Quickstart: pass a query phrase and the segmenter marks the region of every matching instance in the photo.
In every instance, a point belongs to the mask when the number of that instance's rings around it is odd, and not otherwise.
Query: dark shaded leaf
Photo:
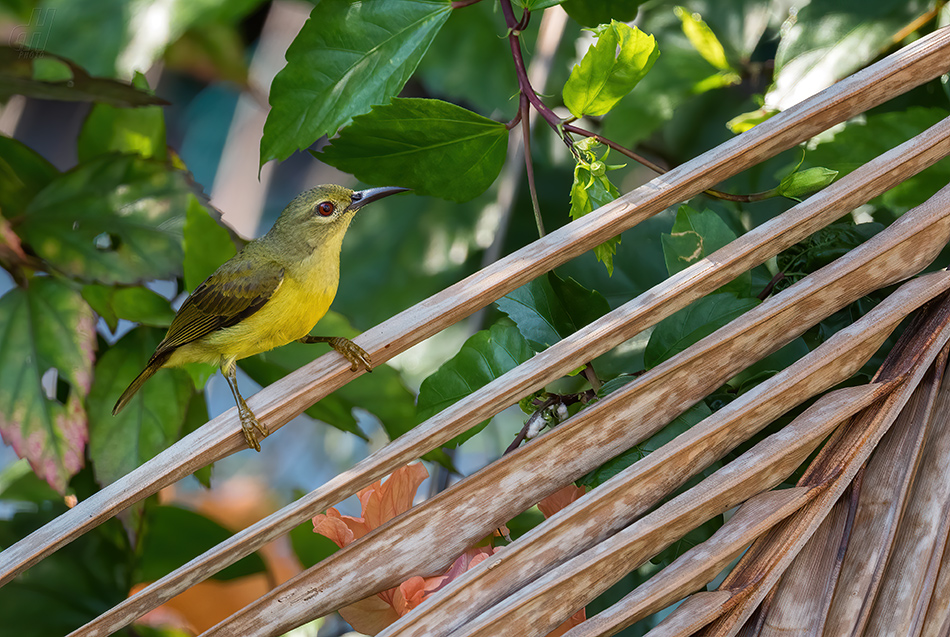
[[[737,238],[735,234],[716,213],[710,210],[697,211],[683,204],[679,208],[671,233],[662,235],[663,252],[668,272],[672,275],[681,271],[730,243]],[[751,272],[745,272],[718,289],[723,292],[731,292],[740,297],[751,297]]]
[[[446,362],[434,373],[424,380],[420,388],[418,403],[419,420],[424,420],[436,414],[531,358],[535,354],[516,326],[507,321],[495,323],[489,330],[479,331],[467,340],[457,354]],[[442,446],[451,448],[459,445],[482,430],[490,421],[486,420]]]
[[[232,532],[214,521],[198,513],[174,506],[155,506],[147,510],[147,529],[142,539],[139,551],[141,557],[138,567],[138,578],[142,583],[159,579],[207,550],[231,537]],[[263,572],[267,569],[259,554],[253,553],[211,576],[217,580],[228,580]]]
[[[741,299],[730,293],[716,293],[700,299],[660,322],[652,333],[644,354],[644,362],[647,370],[667,360],[759,304],[760,300],[752,298]]]
[[[504,163],[507,150],[508,132],[505,125],[439,99],[409,99],[394,99],[390,105],[374,107],[371,113],[357,117],[322,153],[314,153],[317,158],[337,168],[351,173],[366,183],[381,185],[399,185],[411,188],[419,195],[428,195],[459,202],[467,201],[482,193],[494,182]]]
[[[7,218],[22,214],[34,196],[60,174],[55,167],[33,150],[17,140],[0,135],[0,211]]]
[[[0,101],[4,101],[13,95],[17,94],[40,99],[67,101],[94,102],[126,107],[169,103],[164,100],[124,82],[101,77],[92,77],[78,65],[63,57],[53,55],[45,50],[34,50],[0,46]],[[60,70],[52,80],[48,75],[51,62]],[[40,74],[34,71],[34,63],[37,59],[45,62]],[[66,39],[74,40],[71,33]]]
[[[517,324],[518,329],[535,351],[543,350],[607,313],[610,308],[605,298],[596,291],[588,290],[572,279],[561,279],[552,271],[515,290],[497,301],[498,308]]]
[[[623,22],[628,22],[636,18],[640,6],[646,0],[565,0],[562,5],[569,16],[584,26],[594,27],[600,24],[609,23],[613,19]]]

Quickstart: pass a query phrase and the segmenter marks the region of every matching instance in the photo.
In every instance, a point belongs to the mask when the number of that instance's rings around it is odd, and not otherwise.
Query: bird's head
[[[336,236],[341,239],[356,211],[368,204],[388,196],[410,190],[402,187],[379,187],[356,191],[342,186],[329,184],[315,187],[300,194],[284,209],[274,227],[282,234],[291,233],[307,241],[312,247],[325,237]]]

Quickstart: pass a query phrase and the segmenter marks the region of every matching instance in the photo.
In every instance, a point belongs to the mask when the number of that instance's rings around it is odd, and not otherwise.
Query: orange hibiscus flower
[[[429,475],[420,462],[397,470],[384,482],[378,481],[357,493],[362,506],[362,517],[343,516],[334,507],[313,518],[314,531],[325,536],[342,548],[409,509],[419,486]],[[443,575],[425,578],[420,576],[411,577],[397,587],[379,593],[341,609],[339,614],[356,630],[367,635],[375,635],[426,600],[447,584],[501,549],[488,546],[467,549]],[[571,485],[547,498],[538,505],[547,518],[582,495],[585,491]],[[585,619],[582,609],[547,637],[556,637]]]

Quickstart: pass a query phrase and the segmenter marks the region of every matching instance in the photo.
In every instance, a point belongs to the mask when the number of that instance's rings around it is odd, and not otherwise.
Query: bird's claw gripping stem
[[[245,405],[243,409],[239,406],[239,412],[244,438],[249,447],[254,449],[260,453],[261,447],[257,435],[258,432],[261,437],[265,437],[269,434],[267,428],[259,422],[250,410]]]
[[[351,371],[357,372],[361,365],[370,373],[373,367],[370,355],[362,348],[351,340],[341,337],[327,337],[311,336],[309,335],[299,340],[299,342],[310,344],[315,343],[327,343],[336,351],[346,358],[351,364]]]

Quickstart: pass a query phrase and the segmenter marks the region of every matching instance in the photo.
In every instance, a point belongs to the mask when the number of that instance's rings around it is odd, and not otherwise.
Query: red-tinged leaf
[[[90,388],[96,340],[94,314],[78,292],[62,281],[49,277],[36,277],[27,288],[15,288],[0,299],[0,433],[7,444],[11,445],[19,456],[28,459],[34,471],[59,492],[64,492],[68,481],[83,466],[83,449],[88,438],[87,420],[83,402]]]

